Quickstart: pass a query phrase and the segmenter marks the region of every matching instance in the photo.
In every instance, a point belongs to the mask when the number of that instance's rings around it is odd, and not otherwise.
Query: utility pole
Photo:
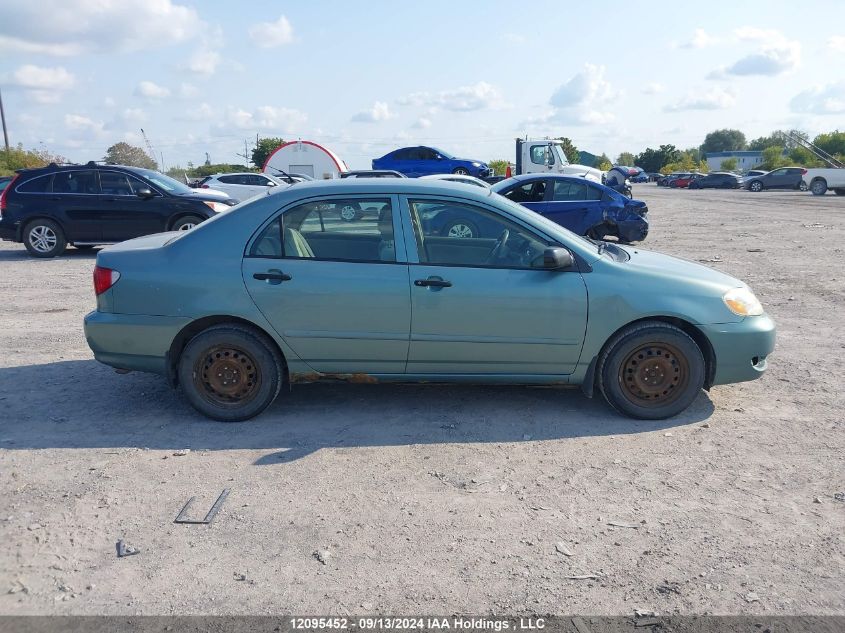
[[[2,119],[3,135],[4,135],[5,149],[6,153],[8,153],[10,149],[9,144],[8,135],[2,99],[2,92],[0,92],[0,119]]]

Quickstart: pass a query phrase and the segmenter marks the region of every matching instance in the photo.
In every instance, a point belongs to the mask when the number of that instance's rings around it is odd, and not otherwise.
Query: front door
[[[166,214],[162,209],[164,198],[157,194],[150,198],[138,197],[137,192],[141,189],[151,189],[150,186],[136,178],[120,172],[102,170],[100,174],[101,198],[101,221],[103,242],[117,242],[166,230],[165,221]]]
[[[255,304],[276,331],[303,361],[320,373],[404,373],[407,359],[411,316],[408,270],[403,241],[394,241],[394,234],[402,234],[395,196],[327,198],[302,204],[286,210],[261,231],[248,250],[242,266],[244,282]],[[363,211],[359,219],[349,222],[340,218],[340,208],[355,204]]]
[[[530,229],[492,210],[473,203],[420,196],[404,200],[413,227],[413,236],[406,239],[410,265],[412,321],[407,374],[564,375],[573,371],[581,353],[587,321],[587,292],[579,271],[544,271],[534,267],[549,243]],[[464,238],[443,236],[424,227],[436,225],[423,219],[434,210],[465,218],[477,226],[496,227],[485,233],[495,236]]]

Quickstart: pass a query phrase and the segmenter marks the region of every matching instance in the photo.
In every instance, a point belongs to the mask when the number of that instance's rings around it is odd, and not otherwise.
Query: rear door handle
[[[440,279],[432,278],[427,279],[419,279],[414,281],[414,285],[420,287],[436,287],[441,288],[448,287],[452,287],[452,283],[449,281]]]
[[[253,278],[257,280],[276,282],[278,283],[280,282],[293,280],[291,276],[280,271],[271,271],[264,273],[254,273]]]

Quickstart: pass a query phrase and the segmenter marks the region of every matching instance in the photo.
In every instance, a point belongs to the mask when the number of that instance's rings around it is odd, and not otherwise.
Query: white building
[[[271,175],[280,175],[280,170],[290,174],[304,174],[317,179],[327,179],[338,178],[340,172],[349,171],[346,163],[332,151],[314,142],[299,140],[282,144],[269,155],[263,167],[262,171]]]

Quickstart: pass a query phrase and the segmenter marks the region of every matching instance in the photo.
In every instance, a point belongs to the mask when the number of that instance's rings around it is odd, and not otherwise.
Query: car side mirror
[[[544,250],[542,257],[537,259],[536,267],[551,270],[562,270],[570,268],[574,266],[574,259],[570,251],[561,247],[551,247]]]
[[[148,188],[142,188],[137,190],[136,195],[140,198],[144,199],[148,199],[154,197],[153,192]]]

